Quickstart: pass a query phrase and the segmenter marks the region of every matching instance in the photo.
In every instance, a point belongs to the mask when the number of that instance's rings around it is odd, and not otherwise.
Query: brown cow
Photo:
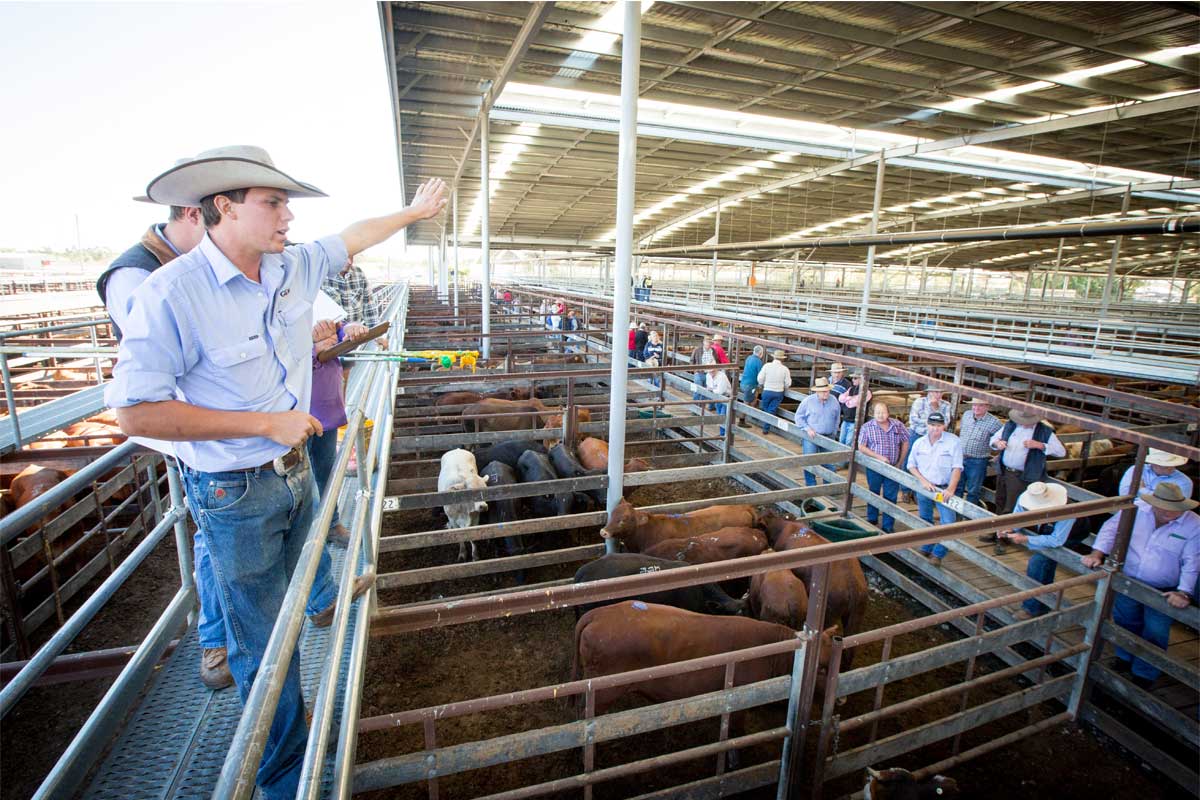
[[[97,447],[117,445],[127,440],[126,435],[116,426],[99,422],[83,421],[67,426],[63,431],[67,438],[67,447]]]
[[[771,622],[798,629],[804,626],[808,610],[808,594],[805,584],[790,570],[784,569],[755,574],[751,580],[748,599],[752,616],[762,621]]]
[[[826,624],[840,622],[845,635],[849,636],[861,630],[869,596],[867,582],[859,562],[855,557],[831,562],[829,573],[829,590],[825,619]],[[809,528],[801,521],[792,521],[776,515],[764,519],[763,526],[766,530],[772,546],[777,551],[788,551],[829,543],[829,541]],[[804,582],[811,594],[811,567],[798,567],[792,571]],[[848,649],[843,655],[843,667],[848,669],[852,661],[853,651]]]
[[[713,532],[691,537],[663,540],[643,551],[646,556],[671,560],[684,561],[690,564],[701,564],[757,555],[763,552],[768,546],[766,537],[758,528],[740,527],[725,527]]]
[[[558,429],[562,428],[564,415],[560,413],[547,416],[544,427],[548,429],[554,428]],[[591,410],[583,408],[577,408],[575,422],[579,423],[592,421]]]
[[[639,601],[624,601],[592,610],[579,619],[576,626],[573,681],[646,668],[794,639],[797,632],[787,626],[741,617],[712,616]],[[724,689],[725,667],[712,668],[598,690],[595,695],[595,714],[602,714],[626,693],[636,693],[653,702],[665,702]],[[739,663],[734,674],[734,685],[743,685],[791,673],[794,657],[791,651],[777,655]],[[827,669],[828,653],[835,630],[830,628],[821,634],[821,657],[817,683],[818,691],[823,691]]]
[[[523,401],[511,401],[493,398],[483,400],[466,406],[462,411],[464,430],[468,432],[477,431],[502,431],[525,430],[536,428],[547,409],[542,401],[534,399]],[[524,414],[518,413],[511,416],[487,417],[486,415],[508,414],[514,412],[529,412]],[[481,416],[485,418],[468,419]]]
[[[78,369],[73,369],[59,368],[49,372],[46,378],[56,381],[95,381],[94,372]]]
[[[470,391],[454,391],[437,396],[433,403],[435,407],[454,405],[464,405],[479,402],[486,399],[521,400],[527,400],[531,394],[527,387],[513,387],[508,389],[485,393]]]
[[[757,527],[759,515],[755,508],[742,505],[719,505],[683,514],[654,514],[640,511],[623,499],[610,516],[608,523],[601,531],[602,537],[618,539],[631,552],[644,552],[657,543],[670,539],[682,539],[731,527]]]
[[[607,470],[609,455],[608,445],[606,441],[593,437],[586,437],[579,444],[577,448],[578,459],[585,469],[594,470]],[[634,458],[627,461],[624,466],[624,472],[628,473],[649,471],[653,469],[649,463],[639,458]]]

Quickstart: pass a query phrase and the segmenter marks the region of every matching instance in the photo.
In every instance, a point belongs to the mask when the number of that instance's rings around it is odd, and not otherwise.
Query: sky
[[[376,4],[359,0],[320,3],[0,2],[0,187],[0,249],[73,248],[78,217],[80,245],[123,250],[137,240],[149,224],[166,218],[166,208],[132,201],[154,177],[182,157],[225,144],[255,144],[267,149],[279,169],[328,193],[330,198],[293,200],[292,237],[301,241],[336,232],[355,220],[397,210],[402,206],[383,47]],[[401,254],[401,238],[396,237],[369,254]]]

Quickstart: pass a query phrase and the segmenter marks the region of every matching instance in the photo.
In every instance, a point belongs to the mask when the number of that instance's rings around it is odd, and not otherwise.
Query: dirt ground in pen
[[[575,612],[566,609],[385,637],[371,641],[362,710],[364,717],[533,688],[570,680]],[[948,771],[970,798],[1096,798],[1152,800],[1187,796],[1162,777],[1138,766],[1129,754],[1074,725],[1062,725]],[[475,797],[581,773],[582,751],[575,749],[439,778],[440,798]],[[438,721],[436,728],[437,745],[445,746],[573,722],[578,716],[564,701],[553,701]],[[717,718],[597,745],[595,768],[599,769],[703,744],[716,739]],[[713,775],[716,758],[708,758],[599,784],[593,791],[597,800],[617,800]],[[870,630],[929,613],[873,573],[869,573],[872,599],[865,623]],[[738,483],[720,479],[636,489],[632,500],[639,506],[746,492]],[[359,763],[424,749],[419,725],[364,734],[358,744]],[[382,593],[381,606],[438,596],[482,591],[515,584],[506,577],[488,577]],[[922,695],[964,680],[962,663],[887,685],[885,703]],[[895,735],[959,710],[959,697],[880,722],[878,739]],[[455,562],[457,547],[384,554],[380,573]],[[945,625],[896,639],[892,656],[919,651],[961,637]],[[435,529],[445,523],[436,512],[411,512],[385,520],[384,536]],[[1027,724],[1030,713],[1023,712],[962,736],[961,749],[968,749]],[[752,710],[746,722],[747,733],[784,725],[785,707],[781,704]],[[949,740],[884,765],[916,768],[951,755]],[[559,533],[534,550],[600,542],[596,528]],[[1027,684],[1004,681],[972,691],[970,705],[986,702]],[[571,576],[577,563],[528,570],[525,582],[533,583]],[[874,690],[853,695],[837,712],[844,719],[871,710]],[[373,798],[423,798],[429,795],[423,782],[366,795]],[[741,766],[779,758],[778,743],[743,750]],[[854,792],[863,786],[861,774],[828,784],[826,796],[835,797]],[[881,648],[878,643],[855,654],[855,667],[878,662]],[[837,745],[844,751],[865,743],[866,729],[846,735]],[[976,675],[1005,667],[999,660],[985,659],[976,664]],[[627,696],[613,710],[634,709],[645,702]],[[775,798],[774,788],[744,794],[748,797]],[[1034,710],[1034,720],[1055,714],[1046,707]],[[546,797],[579,798],[579,789]],[[810,759],[818,738],[814,730],[808,744]]]

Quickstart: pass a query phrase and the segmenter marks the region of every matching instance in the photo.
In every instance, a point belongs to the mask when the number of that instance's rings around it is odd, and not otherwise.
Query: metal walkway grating
[[[192,626],[166,664],[158,672],[130,723],[123,730],[83,796],[87,800],[164,800],[180,798],[208,800],[213,791],[243,707],[235,687],[212,693],[200,683],[197,673],[200,652],[196,631]],[[306,623],[300,636],[301,680],[306,706],[314,701],[330,639],[330,629],[317,629]],[[341,718],[343,694],[356,617],[352,612],[343,650],[332,724],[335,735]],[[334,760],[332,745],[324,767],[322,796],[329,797]],[[344,564],[345,550],[330,548],[335,576]]]

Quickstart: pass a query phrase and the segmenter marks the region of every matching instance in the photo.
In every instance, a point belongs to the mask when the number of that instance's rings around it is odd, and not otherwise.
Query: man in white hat
[[[1026,532],[1001,531],[996,547],[996,555],[1002,555],[1006,550],[1005,543],[1010,542],[1025,545],[1035,552],[1031,554],[1025,575],[1045,586],[1054,582],[1058,562],[1044,555],[1040,551],[1060,547],[1067,542],[1075,520],[1067,519],[1051,523],[1046,523]],[[1021,494],[1014,508],[1014,513],[1050,509],[1066,505],[1068,500],[1065,486],[1035,481]],[[1044,613],[1049,609],[1036,599],[1031,598],[1025,601],[1015,615],[1017,620],[1024,621]]]
[[[1173,483],[1179,486],[1184,497],[1191,497],[1193,492],[1193,481],[1178,468],[1189,462],[1185,457],[1172,454],[1156,448],[1149,448],[1142,473],[1140,490],[1152,492],[1158,484],[1164,482]],[[1136,465],[1132,465],[1124,474],[1119,485],[1119,492],[1123,495],[1128,494],[1132,484],[1133,473]]]
[[[1174,608],[1185,608],[1196,599],[1194,595],[1200,570],[1200,516],[1193,511],[1200,503],[1185,496],[1176,484],[1163,482],[1156,485],[1152,492],[1141,492],[1134,502],[1136,512],[1123,570],[1125,574],[1161,591],[1168,604]],[[1118,592],[1113,603],[1113,621],[1163,649],[1167,648],[1172,619],[1165,614]],[[1092,552],[1081,560],[1085,566],[1096,569],[1113,549],[1121,516],[1120,511],[1104,523],[1096,537]],[[1117,648],[1118,671],[1132,671],[1132,680],[1143,688],[1148,688],[1160,674],[1158,669],[1121,648]]]
[[[304,245],[287,246],[291,198],[325,196],[319,189],[279,171],[262,148],[238,146],[208,151],[156,177],[146,189],[151,202],[201,208],[207,233],[193,250],[153,273],[134,293],[134,303],[106,399],[126,433],[174,441],[193,517],[199,521],[221,593],[224,622],[229,635],[228,663],[244,701],[250,691],[315,514],[315,485],[304,454],[305,441],[323,430],[311,413],[313,304],[324,277],[354,254],[383,241],[410,224],[438,215],[446,204],[444,183],[436,179],[420,186],[405,210],[352,224],[342,232]],[[295,796],[307,733],[300,683],[298,653],[293,653],[256,779],[267,800]],[[374,575],[360,576],[355,589],[367,589]]]
[[[833,362],[829,368],[829,372],[828,381],[831,387],[831,395],[836,399],[840,399],[843,394],[850,388],[851,382],[847,375],[847,369],[841,362]]]
[[[989,444],[992,449],[1001,451],[996,493],[996,514],[1009,514],[1016,502],[1018,496],[1034,482],[1047,480],[1046,462],[1048,458],[1061,458],[1066,456],[1065,448],[1048,424],[1041,421],[1038,414],[1013,408],[1009,415],[1009,421],[991,437]]]
[[[811,388],[811,392],[802,402],[795,413],[795,422],[803,427],[808,437],[802,440],[803,454],[814,454],[823,451],[811,437],[821,436],[833,438],[837,437],[841,419],[841,405],[831,396],[831,386],[826,378],[817,378]],[[806,486],[813,486],[818,483],[811,470],[805,469],[804,476]]]
[[[763,389],[760,398],[760,407],[765,413],[775,415],[784,397],[786,390],[791,387],[793,381],[790,369],[785,365],[786,354],[783,350],[778,349],[772,352],[772,360],[760,370],[757,379],[757,384]],[[770,423],[764,423],[761,429],[764,435],[771,433],[771,427]]]

